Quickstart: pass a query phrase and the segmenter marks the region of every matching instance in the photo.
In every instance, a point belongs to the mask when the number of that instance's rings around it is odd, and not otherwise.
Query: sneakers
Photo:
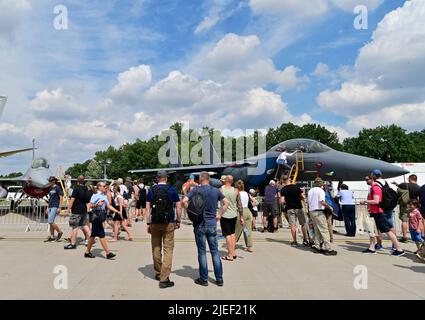
[[[95,258],[95,257],[90,251],[89,253],[85,253],[84,256],[86,258]]]
[[[109,260],[113,259],[113,258],[117,256],[113,253],[111,252],[108,254],[107,254],[106,258]]]
[[[310,245],[308,241],[306,240],[304,240],[302,244],[307,247],[311,246]]]
[[[55,238],[50,236],[43,242],[50,242],[55,241]]]
[[[86,247],[88,244],[88,240],[84,240],[83,243]]]
[[[375,251],[371,250],[369,248],[363,251],[362,252],[362,253],[367,254],[376,254],[376,249]]]
[[[400,251],[395,250],[392,254],[392,256],[400,257],[401,256],[405,255],[405,251],[404,250]]]
[[[174,286],[174,282],[173,282],[168,279],[166,281],[160,282],[159,283],[159,288],[163,289],[166,288],[172,287]]]
[[[222,280],[218,280],[214,283],[218,286],[221,287],[224,285],[224,281]]]
[[[333,250],[324,250],[323,254],[326,256],[335,256],[337,255],[337,251]]]
[[[70,249],[76,249],[77,248],[76,244],[73,244],[71,243],[64,247],[65,250]]]
[[[200,278],[198,278],[194,280],[195,284],[196,284],[203,286],[208,286],[208,281],[203,280]]]
[[[293,247],[297,247],[298,246],[298,242],[297,241],[293,241],[293,243],[292,241],[290,245]]]
[[[375,246],[375,250],[380,251],[384,250],[383,246],[380,244],[376,244]]]
[[[59,232],[57,236],[56,241],[60,241],[61,238],[63,234],[63,232]]]
[[[263,228],[262,233],[263,233],[267,232],[267,228]]]

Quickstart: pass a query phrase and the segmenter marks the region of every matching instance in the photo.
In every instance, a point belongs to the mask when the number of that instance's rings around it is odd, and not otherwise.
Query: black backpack
[[[383,209],[384,211],[393,210],[398,204],[399,197],[398,196],[397,192],[392,189],[388,184],[386,181],[384,186],[379,182],[377,181],[378,185],[381,187],[382,191],[382,200],[379,204],[379,207]]]
[[[188,216],[190,220],[194,223],[198,224],[202,222],[204,220],[205,206],[205,202],[204,193],[201,188],[202,187],[196,187],[193,191],[193,195],[188,205]]]
[[[170,205],[168,195],[169,186],[165,185],[164,187],[160,188],[158,186],[154,186],[152,190],[153,190],[152,216],[152,222],[157,223],[167,223],[169,211],[170,211]]]
[[[137,186],[139,190],[139,201],[142,202],[146,202],[147,193],[146,191],[146,187],[140,188],[138,184]]]

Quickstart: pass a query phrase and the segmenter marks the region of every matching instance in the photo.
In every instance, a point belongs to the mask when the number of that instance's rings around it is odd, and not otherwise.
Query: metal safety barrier
[[[46,211],[47,207],[46,201],[33,199],[34,200],[24,200],[18,205],[11,200],[2,200],[0,203],[0,228],[12,227],[21,231],[43,231],[48,230],[48,216]],[[68,221],[69,218],[63,214],[65,208],[62,208],[61,213],[56,215],[55,223],[59,225],[61,229],[65,229],[69,226]]]

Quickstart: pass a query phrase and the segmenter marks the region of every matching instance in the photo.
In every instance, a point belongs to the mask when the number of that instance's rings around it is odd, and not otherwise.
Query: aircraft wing
[[[159,170],[164,170],[168,172],[169,173],[188,173],[188,174],[197,172],[206,171],[211,171],[220,170],[225,168],[229,166],[228,164],[213,164],[211,165],[198,165],[183,167],[177,167],[161,168],[149,169],[133,170],[129,170],[130,174],[131,173],[156,174]]]
[[[0,158],[3,157],[7,157],[15,154],[24,152],[31,151],[34,149],[32,148],[24,148],[26,149],[11,150],[13,151],[0,152]]]
[[[0,178],[0,183],[4,182],[8,183],[6,182],[13,183],[18,183],[27,182],[27,179],[23,176],[18,176],[20,177],[10,178]]]

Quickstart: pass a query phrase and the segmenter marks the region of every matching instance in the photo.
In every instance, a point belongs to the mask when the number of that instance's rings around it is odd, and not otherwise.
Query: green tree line
[[[266,135],[266,145],[267,149],[283,141],[296,138],[305,138],[317,140],[334,149],[390,162],[425,162],[425,130],[410,132],[396,125],[382,126],[372,129],[363,129],[354,137],[346,138],[341,142],[336,132],[329,131],[326,127],[316,124],[308,124],[301,126],[290,123],[285,123],[278,127],[269,129]],[[79,164],[75,164],[67,169],[66,173],[74,177],[83,174],[91,178],[103,178],[104,163],[111,162],[106,165],[107,176],[112,178],[132,176],[127,172],[132,169],[143,169],[163,167],[159,162],[158,157],[159,150],[166,142],[159,140],[158,135],[146,141],[138,139],[133,143],[127,143],[117,148],[110,146],[105,150],[96,152],[94,158]],[[231,140],[233,160],[241,160],[236,158],[236,140],[241,139],[239,146],[246,144],[247,139],[254,139],[255,145],[254,149],[256,154],[258,149],[258,132],[250,136],[239,138],[221,137],[222,148],[221,154],[223,158],[225,141]],[[177,138],[176,142],[180,151],[182,134],[190,135],[193,131],[184,131],[181,124],[177,123],[169,127],[177,132]],[[214,129],[204,128],[209,134],[212,142]],[[201,140],[188,142],[190,150]],[[136,178],[137,174],[131,177]]]

